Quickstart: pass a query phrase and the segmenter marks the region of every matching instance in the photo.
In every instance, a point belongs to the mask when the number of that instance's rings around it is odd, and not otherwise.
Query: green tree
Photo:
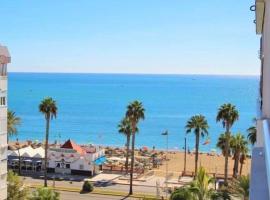
[[[241,177],[242,173],[243,166],[245,163],[246,157],[247,159],[247,155],[249,151],[249,149],[247,145],[243,150],[242,148],[242,150],[239,162],[240,162],[240,172],[239,173]]]
[[[51,120],[57,116],[57,106],[55,100],[54,100],[50,97],[48,97],[41,101],[40,105],[39,106],[39,111],[43,114],[44,114],[46,122],[46,126],[45,143],[45,163],[44,180],[44,187],[47,187],[47,164],[48,160],[47,156],[48,152],[48,142],[49,138],[50,120]]]
[[[251,127],[247,129],[248,134],[247,138],[248,137],[249,142],[253,145],[256,143],[257,139],[257,130],[255,126],[251,126]]]
[[[222,152],[223,156],[225,156],[226,152],[225,148],[226,144],[226,137],[227,137],[229,136],[223,133],[221,134],[219,135],[221,136],[219,136],[217,144],[216,143],[217,148],[219,148]],[[231,155],[231,150],[229,146],[229,155]],[[230,136],[229,143],[230,144],[231,137]]]
[[[239,162],[241,155],[246,149],[248,145],[248,143],[245,138],[241,133],[238,133],[234,136],[232,136],[231,143],[230,145],[232,150],[234,160],[233,175],[235,177],[237,177],[238,176]]]
[[[7,123],[7,129],[8,137],[15,135],[17,135],[17,126],[21,124],[21,121],[20,117],[16,116],[16,113],[10,110],[8,110]]]
[[[133,176],[134,165],[135,141],[135,135],[138,130],[138,128],[137,127],[140,120],[144,120],[145,117],[144,112],[145,114],[145,110],[143,107],[142,103],[136,100],[137,101],[132,102],[127,106],[126,117],[130,119],[132,130],[132,144],[131,157],[131,161],[130,180],[130,187],[129,194],[132,195],[133,193]]]
[[[192,200],[194,199],[191,192],[190,191],[188,187],[183,187],[179,188],[175,190],[174,191],[171,195],[170,198],[170,200]]]
[[[56,192],[50,188],[44,187],[40,187],[42,188],[39,188],[33,192],[31,198],[30,196],[29,200],[60,200],[60,194],[57,192]]]
[[[197,174],[198,162],[199,151],[199,147],[200,137],[203,137],[208,134],[208,129],[209,127],[206,118],[202,115],[197,115],[193,116],[188,120],[185,129],[186,127],[186,133],[190,133],[193,131],[195,135],[195,147],[196,151],[195,158],[195,175]]]
[[[229,103],[227,104],[225,104],[221,105],[219,109],[216,117],[216,121],[218,122],[222,122],[223,128],[225,128],[226,139],[225,146],[225,167],[224,171],[225,179],[225,185],[227,185],[228,181],[228,164],[229,150],[230,130],[235,122],[239,119],[239,115],[237,110],[234,105],[233,105]]]
[[[236,197],[240,198],[244,200],[248,200],[249,198],[249,186],[250,180],[249,176],[240,176],[239,178],[235,179],[233,179],[229,185],[229,189],[231,194]]]
[[[130,118],[124,117],[126,118],[122,119],[118,126],[118,131],[126,136],[126,160],[125,164],[126,174],[128,173],[129,155],[130,151],[130,140],[132,133],[132,128],[131,123],[129,119]],[[138,131],[137,129],[136,132]]]
[[[208,175],[203,167],[200,167],[194,181],[192,182],[190,186],[190,190],[194,196],[196,200],[210,200],[213,195],[216,192],[211,187],[215,182],[213,178],[209,176]]]
[[[23,200],[27,199],[28,195],[28,191],[26,187],[25,187],[23,183],[20,179],[20,178],[17,174],[10,170],[9,172],[8,170],[7,183],[7,192],[8,200]]]

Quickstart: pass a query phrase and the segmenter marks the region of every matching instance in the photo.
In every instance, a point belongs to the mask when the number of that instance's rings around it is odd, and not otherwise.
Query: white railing
[[[262,125],[263,126],[262,129],[264,145],[265,155],[266,172],[267,176],[268,187],[269,197],[270,195],[270,132],[269,121],[267,120],[263,120]]]

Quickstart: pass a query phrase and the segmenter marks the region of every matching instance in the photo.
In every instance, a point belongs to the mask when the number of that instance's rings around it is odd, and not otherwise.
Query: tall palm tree
[[[21,124],[21,118],[17,116],[16,117],[16,113],[10,110],[9,109],[7,114],[8,114],[7,120],[8,118],[7,123],[7,127],[8,137],[15,135],[17,135],[17,126]]]
[[[194,181],[192,182],[190,186],[190,190],[193,194],[195,198],[195,199],[202,200],[208,200],[212,198],[213,193],[215,193],[214,189],[211,189],[209,185],[214,184],[214,179],[209,176],[204,168],[200,167]]]
[[[54,100],[50,97],[49,97],[42,100],[39,106],[39,111],[43,114],[44,114],[46,122],[46,126],[45,143],[45,163],[44,180],[44,187],[47,187],[47,164],[48,144],[49,135],[50,121],[51,120],[57,116],[57,112],[58,108],[57,109],[56,101]]]
[[[130,148],[130,139],[132,134],[132,130],[131,123],[129,119],[130,118],[124,117],[126,118],[122,119],[118,126],[118,131],[126,136],[126,161],[125,163],[126,173],[128,173],[128,164]],[[136,132],[138,131],[137,129]]]
[[[186,133],[190,133],[193,131],[195,135],[195,147],[196,151],[195,160],[195,175],[197,174],[198,160],[199,151],[199,147],[200,137],[203,137],[208,134],[208,129],[209,127],[206,118],[202,115],[197,115],[193,116],[188,120],[185,129],[186,127]]]
[[[129,194],[132,195],[133,193],[133,178],[134,162],[134,158],[135,140],[135,135],[138,130],[137,127],[140,120],[144,120],[145,117],[144,112],[145,114],[145,110],[143,107],[142,103],[136,100],[136,101],[131,102],[127,107],[126,116],[130,120],[132,129],[132,146],[131,157],[131,161],[130,180],[130,187]]]
[[[248,143],[245,138],[241,133],[238,133],[234,136],[232,136],[230,147],[231,145],[231,147],[234,159],[233,176],[236,178],[238,175],[239,162],[240,158],[242,152],[246,150]]]
[[[225,104],[221,105],[218,111],[216,119],[217,122],[222,122],[223,128],[225,128],[226,139],[225,146],[225,167],[224,171],[225,177],[225,185],[227,185],[228,181],[228,162],[229,150],[230,130],[235,122],[239,119],[239,115],[237,110],[235,106],[229,103],[227,104]]]

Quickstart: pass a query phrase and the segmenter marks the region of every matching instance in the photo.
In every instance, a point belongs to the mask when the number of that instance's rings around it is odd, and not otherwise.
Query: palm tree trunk
[[[132,195],[133,193],[133,178],[134,162],[134,157],[135,141],[135,131],[133,131],[132,138],[132,150],[131,159],[131,163],[130,178],[130,186],[129,195]]]
[[[47,165],[48,159],[47,161],[48,151],[48,146],[49,132],[50,120],[50,116],[47,116],[46,119],[46,132],[45,147],[45,162],[44,177],[44,187],[47,187]]]
[[[240,172],[239,173],[241,177],[242,174],[243,164],[245,163],[241,162],[240,163]]]
[[[195,154],[195,177],[197,175],[198,163],[198,158],[199,154],[198,156],[199,152],[199,132],[196,133],[196,138],[195,151],[196,151]]]
[[[228,164],[229,150],[229,146],[230,132],[229,127],[230,126],[226,125],[226,134],[225,132],[226,136],[225,149],[225,163],[224,174],[225,178],[224,183],[226,187],[228,184]]]
[[[127,144],[126,157],[126,161],[125,166],[126,170],[126,174],[128,174],[128,165],[129,155],[130,141],[130,135],[127,135]]]
[[[239,154],[237,151],[234,157],[234,161],[233,174],[234,177],[237,178],[239,165]]]

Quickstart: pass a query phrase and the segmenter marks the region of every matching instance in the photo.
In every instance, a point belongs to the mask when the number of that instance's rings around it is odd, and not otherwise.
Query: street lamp
[[[161,134],[164,136],[166,136],[166,171],[165,184],[166,190],[165,192],[166,196],[166,200],[167,198],[168,183],[168,136],[169,134],[167,130],[163,133]]]
[[[184,151],[185,149],[184,156],[184,176],[186,173],[186,152],[187,154],[186,149],[187,151],[186,144],[186,137],[185,135],[184,144]]]

